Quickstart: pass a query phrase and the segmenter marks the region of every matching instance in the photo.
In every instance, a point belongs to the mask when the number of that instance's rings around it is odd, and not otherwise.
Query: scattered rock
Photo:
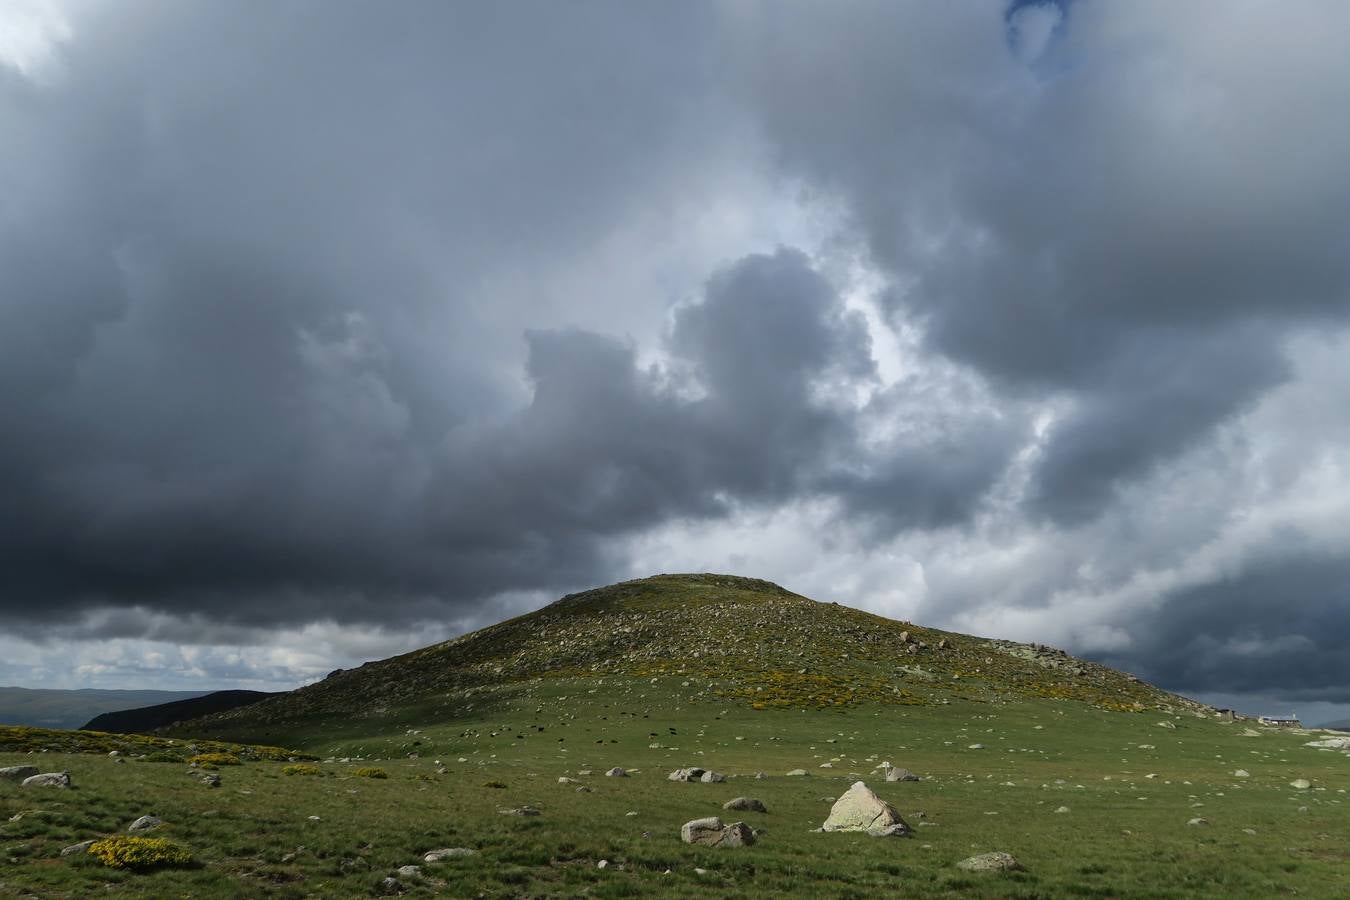
[[[786,777],[804,777],[810,775],[805,769],[795,769],[786,773]]]
[[[885,781],[890,782],[916,782],[920,781],[920,777],[906,768],[891,768],[886,771]]]
[[[606,869],[609,865],[609,861],[606,859],[602,859],[597,862],[597,868],[602,869]]]
[[[429,863],[438,862],[447,859],[463,858],[476,855],[478,851],[470,848],[456,847],[458,848],[446,848],[429,851],[423,855],[424,862]]]
[[[74,855],[86,852],[95,841],[93,838],[82,842],[65,847],[60,854],[63,857]]]
[[[221,784],[221,779],[218,774],[210,773],[203,773],[197,777],[201,783],[208,787],[215,788],[219,788]]]
[[[1245,778],[1250,777],[1250,773],[1244,769],[1238,769],[1233,773],[1234,777]]]
[[[737,822],[726,825],[717,816],[688,821],[681,827],[681,838],[684,843],[718,847],[752,846],[756,839],[752,830],[744,822]]]
[[[975,743],[968,746],[968,749],[975,750],[980,750],[984,749],[984,745],[981,743]]]
[[[386,895],[400,894],[405,890],[404,885],[395,878],[391,876],[384,878],[380,883],[380,892]]]
[[[558,784],[579,784],[580,782],[576,779],[564,776],[558,778]]]
[[[339,870],[344,873],[355,871],[369,871],[370,867],[369,863],[364,858],[358,857],[353,858],[344,858],[339,861]]]
[[[1322,749],[1329,749],[1350,750],[1350,737],[1335,737],[1326,739],[1307,742],[1305,746]]]
[[[22,787],[48,787],[67,788],[72,784],[68,771],[60,773],[49,773],[35,774],[24,778],[21,784]]]
[[[144,815],[135,820],[128,826],[127,831],[132,832],[150,830],[158,827],[163,824],[162,820],[158,817],[154,815]]]
[[[834,804],[821,830],[826,832],[847,831],[862,831],[874,836],[904,836],[910,834],[910,829],[894,807],[882,800],[861,781],[854,783]]]
[[[1070,813],[1070,808],[1066,806],[1059,806],[1055,811],[1055,813],[1060,814]]]
[[[675,770],[668,775],[668,780],[679,782],[690,782],[699,781],[705,773],[705,769],[693,767],[686,767]]]
[[[1207,826],[1210,824],[1208,820],[1201,817],[1189,819],[1186,825],[1191,826]]]
[[[542,813],[537,808],[528,805],[515,808],[502,808],[498,810],[499,814],[526,817],[538,816]]]
[[[762,813],[768,813],[767,808],[761,800],[745,797],[738,797],[726,802],[723,806],[723,810],[738,811],[750,811]]]
[[[726,780],[726,775],[710,770],[703,772],[699,780],[703,783],[724,783]]]
[[[420,866],[410,864],[399,867],[396,871],[398,876],[411,879],[419,878],[421,874],[421,870]]]
[[[15,766],[0,768],[0,779],[19,781],[23,781],[31,777],[39,774],[39,770],[36,766],[26,765]]]
[[[608,777],[628,777],[627,771],[621,767],[614,767],[604,773]]]
[[[1293,780],[1289,783],[1292,788],[1300,790],[1305,790],[1311,788],[1311,783],[1306,779],[1301,778]]]
[[[956,863],[957,868],[967,871],[978,872],[987,872],[998,871],[1002,872],[1023,870],[1025,868],[1010,854],[1002,851],[982,854],[967,858]]]

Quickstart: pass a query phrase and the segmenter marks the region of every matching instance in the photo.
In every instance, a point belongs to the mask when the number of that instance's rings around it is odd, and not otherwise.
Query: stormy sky
[[[800,592],[939,627],[1063,646],[1180,691],[1316,720],[1350,712],[1350,401],[1350,56],[1350,6],[1339,2],[713,2],[224,2],[7,0],[0,16],[0,683],[45,686],[285,688],[535,608],[567,591],[664,571],[726,571],[772,579]]]

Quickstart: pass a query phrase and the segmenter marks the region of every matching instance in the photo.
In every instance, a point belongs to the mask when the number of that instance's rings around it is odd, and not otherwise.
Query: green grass
[[[285,762],[253,760],[222,770],[222,788],[206,789],[182,767],[67,753],[0,754],[0,765],[27,763],[73,773],[73,789],[38,791],[0,782],[0,890],[67,898],[112,893],[152,896],[346,897],[371,895],[382,878],[434,848],[464,846],[480,850],[478,856],[424,865],[427,881],[404,880],[411,896],[761,897],[767,895],[1034,898],[1338,897],[1350,881],[1350,853],[1343,840],[1350,822],[1350,758],[1300,746],[1305,737],[1262,729],[1261,737],[1242,737],[1244,726],[1191,715],[1169,717],[1104,711],[1078,702],[1042,700],[926,706],[860,705],[841,710],[759,711],[709,697],[687,678],[550,679],[474,692],[473,709],[437,722],[411,708],[287,741],[325,759],[326,778],[285,777]],[[192,852],[193,866],[135,873],[107,869],[88,857],[59,858],[64,845],[121,832],[132,819],[152,811],[167,823],[150,836],[169,838]],[[814,833],[835,797],[860,776],[901,810],[918,834],[908,840]],[[739,794],[762,798],[770,813],[727,814],[767,830],[756,846],[734,850],[697,849],[679,843],[679,825],[694,817],[721,814],[721,803]],[[960,858],[992,850],[1012,851],[1028,869],[1011,875],[972,875],[953,868]],[[722,785],[672,783],[664,775],[679,765],[700,765],[738,776]],[[923,782],[888,784],[870,772],[883,759],[921,773]],[[502,815],[496,810],[529,804],[543,811],[534,819]],[[390,775],[384,780],[356,776],[374,760]],[[638,772],[621,780],[602,776],[614,764]],[[1297,776],[1313,780],[1310,792],[1288,788]],[[591,792],[556,782],[562,774],[579,779]],[[808,778],[782,777],[796,766],[812,772]],[[1210,820],[1208,828],[1185,825],[1195,815]]]
[[[429,648],[333,675],[316,685],[145,737],[0,728],[0,766],[27,763],[72,773],[72,790],[27,790],[0,780],[0,896],[360,897],[375,893],[382,879],[434,849],[467,846],[478,854],[424,866],[425,879],[402,879],[411,897],[760,897],[1179,898],[1345,897],[1350,878],[1350,757],[1303,747],[1304,736],[1225,721],[1201,705],[1056,650],[936,631],[801,597],[766,582],[722,576],[661,576],[574,595],[535,613]],[[166,823],[148,836],[172,840],[191,853],[192,864],[142,872],[109,869],[88,856],[59,857],[65,845],[124,832],[129,821],[151,812]],[[912,840],[816,833],[834,798],[862,777],[916,827]],[[770,812],[731,814],[766,832],[754,847],[717,850],[681,844],[679,827],[740,795],[761,799]],[[1027,871],[1001,875],[964,873],[954,863],[995,849],[1015,854]],[[232,754],[242,765],[220,767],[221,787],[205,786],[185,761],[196,754]],[[726,784],[675,784],[665,774],[691,764],[733,775]],[[924,781],[886,784],[872,769],[884,760],[914,770]],[[630,770],[628,779],[602,776],[613,765]],[[541,816],[502,815],[528,804]],[[1295,777],[1312,780],[1313,790],[1291,790]]]

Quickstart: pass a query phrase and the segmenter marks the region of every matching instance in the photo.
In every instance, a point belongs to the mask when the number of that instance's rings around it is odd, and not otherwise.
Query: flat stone
[[[22,781],[33,776],[38,775],[40,770],[36,766],[26,765],[15,766],[0,768],[0,779]]]
[[[479,851],[469,848],[458,847],[456,848],[446,848],[429,851],[423,855],[423,860],[428,863],[437,862],[447,859],[454,859],[467,857],[476,855]]]
[[[733,811],[751,811],[761,813],[767,813],[768,811],[764,803],[759,799],[744,797],[737,797],[723,804],[723,809]]]
[[[1024,868],[1011,854],[999,851],[973,856],[956,863],[957,868],[971,872],[1019,871]]]

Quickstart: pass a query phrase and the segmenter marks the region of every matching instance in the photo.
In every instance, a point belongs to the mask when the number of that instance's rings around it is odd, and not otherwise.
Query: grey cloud
[[[1281,558],[1264,560],[1233,576],[1171,594],[1153,612],[1140,614],[1130,625],[1137,644],[1127,657],[1105,655],[1106,662],[1127,665],[1148,679],[1185,691],[1236,694],[1278,695],[1287,701],[1350,703],[1350,690],[1344,678],[1345,645],[1350,635],[1350,561],[1337,557],[1293,552]]]
[[[896,282],[886,296],[893,316],[921,321],[930,348],[977,367],[1010,395],[1067,392],[1085,412],[1052,434],[1032,504],[1067,524],[1107,509],[1114,487],[1171,458],[1279,380],[1278,346],[1290,328],[1328,319],[1343,321],[1350,310],[1350,265],[1343,250],[1350,228],[1350,179],[1338,161],[1350,148],[1350,128],[1334,112],[1348,101],[1344,62],[1325,17],[1344,17],[1342,9],[1311,5],[1272,23],[1251,7],[1230,16],[1196,3],[1178,16],[1173,4],[1072,5],[1034,68],[1016,58],[993,5],[964,4],[959,8],[858,3],[846,10],[803,3],[786,17],[777,3],[748,18],[738,49],[747,71],[747,96],[786,167],[847,204],[862,238]],[[1234,47],[1268,45],[1275,53],[1299,53],[1300,63],[1270,72]],[[1236,330],[1244,346],[1207,373],[1191,357],[1209,355]]]

